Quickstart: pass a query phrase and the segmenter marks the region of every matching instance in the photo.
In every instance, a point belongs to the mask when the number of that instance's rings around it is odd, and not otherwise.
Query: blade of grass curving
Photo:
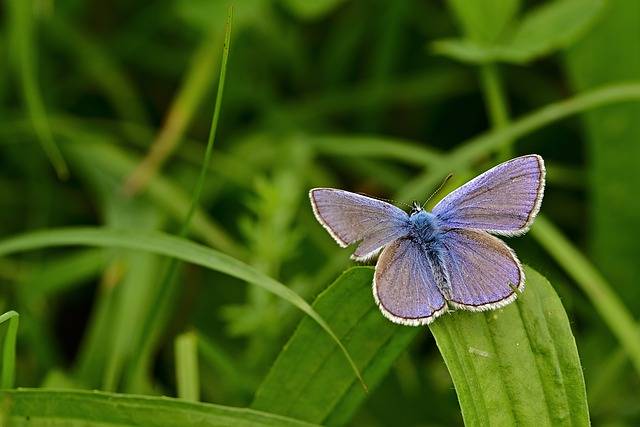
[[[318,325],[303,319],[273,365],[269,373],[260,386],[252,404],[253,408],[322,424],[339,425],[347,421],[366,397],[353,374],[344,364],[339,350],[326,335],[320,333]],[[354,267],[346,271],[315,300],[313,307],[328,323],[344,343],[369,385],[374,387],[383,379],[395,360],[421,329],[408,328],[393,324],[381,316],[371,294],[373,267]]]
[[[140,383],[144,375],[148,361],[152,354],[158,331],[163,329],[162,321],[164,312],[168,308],[171,292],[171,284],[176,280],[178,264],[177,259],[171,259],[158,288],[154,303],[144,322],[142,341],[139,351],[135,351],[129,376],[129,388],[140,390]],[[230,45],[231,27],[233,16],[233,8],[229,7],[226,25],[222,59],[214,111],[203,163],[197,180],[188,211],[182,223],[179,233],[180,238],[186,236],[199,203],[207,172],[211,159],[220,112]]]
[[[611,286],[599,272],[568,240],[552,223],[543,216],[539,216],[530,233],[576,282],[587,295],[599,314],[618,340],[630,358],[636,370],[640,375],[640,334],[633,317],[624,304],[612,290]]]
[[[193,332],[187,332],[176,337],[174,346],[175,352],[176,378],[178,397],[187,400],[196,402],[200,400],[200,390],[198,360],[198,336]]]
[[[3,347],[1,376],[0,379],[0,388],[5,389],[14,388],[15,379],[16,342],[19,319],[19,314],[13,310],[0,315],[0,325],[8,320],[8,328],[5,337]]]
[[[499,149],[509,142],[535,131],[547,125],[575,114],[606,105],[640,100],[640,83],[636,82],[609,85],[583,93],[572,98],[550,104],[522,118],[512,121],[511,124],[501,129],[484,134],[466,141],[444,157],[442,161],[432,166],[397,192],[395,199],[405,201],[424,198],[449,172],[458,172],[468,168],[476,161],[486,155]]]
[[[30,119],[38,139],[43,149],[53,166],[59,178],[66,179],[68,175],[68,169],[64,159],[55,141],[48,121],[44,104],[38,84],[36,70],[36,52],[34,39],[35,27],[33,17],[32,0],[9,0],[8,5],[10,20],[10,36],[15,57],[16,69],[20,82],[22,94],[27,108]]]
[[[139,396],[100,392],[28,389],[0,391],[0,425],[58,426],[80,425],[92,427],[114,427],[135,426],[162,427],[205,427],[210,426],[223,427],[300,427],[313,425],[301,421],[249,409],[201,403],[188,402],[183,400],[160,397]]]
[[[141,232],[137,230],[117,230],[94,227],[78,227],[47,230],[32,232],[0,241],[0,256],[4,256],[12,253],[39,248],[81,245],[103,247],[113,247],[140,250],[167,256],[224,273],[263,288],[295,306],[315,320],[336,343],[364,386],[364,381],[355,363],[349,353],[336,334],[322,317],[302,298],[288,287],[240,261],[230,256],[186,239],[158,232]]]
[[[558,297],[547,280],[533,269],[526,267],[527,288],[515,302],[499,310],[478,313],[458,311],[433,323],[430,328],[452,376],[466,425],[524,425],[555,426],[588,426],[590,422],[583,375],[575,343],[566,314]]]

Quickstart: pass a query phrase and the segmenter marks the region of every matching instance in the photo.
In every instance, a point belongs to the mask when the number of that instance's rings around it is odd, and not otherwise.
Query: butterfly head
[[[413,215],[422,211],[423,211],[422,205],[418,202],[417,201],[413,201],[412,204],[412,209],[410,213],[410,215]]]

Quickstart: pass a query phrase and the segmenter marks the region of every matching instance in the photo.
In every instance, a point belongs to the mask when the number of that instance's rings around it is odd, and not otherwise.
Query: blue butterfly
[[[537,155],[526,155],[503,163],[480,175],[446,196],[428,213],[416,202],[409,214],[391,204],[369,197],[337,189],[323,188],[312,189],[309,194],[315,216],[341,247],[360,242],[351,258],[361,262],[381,253],[377,262],[373,284],[374,298],[383,315],[395,323],[414,326],[427,324],[450,309],[481,311],[501,307],[515,300],[518,291],[523,291],[525,279],[521,264],[513,251],[501,240],[491,235],[517,236],[527,232],[540,208],[545,187],[545,166],[542,158]]]

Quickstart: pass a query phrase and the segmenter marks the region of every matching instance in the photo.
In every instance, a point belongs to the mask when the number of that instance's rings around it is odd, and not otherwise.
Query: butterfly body
[[[436,245],[441,237],[441,226],[439,220],[436,215],[433,214],[424,210],[420,210],[410,215],[409,220],[411,225],[410,229],[410,233],[413,238],[419,240],[421,245],[428,247]]]
[[[482,174],[448,195],[428,213],[416,202],[410,214],[384,201],[337,189],[319,188],[310,191],[311,204],[316,217],[339,245],[345,247],[354,243],[358,245],[352,257],[357,260],[368,259],[380,253],[375,272],[373,286],[374,298],[382,313],[393,322],[408,325],[427,324],[452,308],[479,311],[498,308],[512,302],[524,288],[524,275],[521,265],[514,252],[503,242],[491,234],[513,236],[525,233],[531,225],[540,207],[544,191],[545,173],[544,162],[539,155],[527,155],[505,162]]]

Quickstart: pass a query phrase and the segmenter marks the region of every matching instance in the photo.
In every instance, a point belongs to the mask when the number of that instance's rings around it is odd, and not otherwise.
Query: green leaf
[[[448,0],[448,4],[463,29],[466,36],[470,39],[480,43],[484,43],[488,44],[496,41],[507,27],[515,15],[518,11],[520,4],[520,0]]]
[[[311,426],[303,422],[253,410],[190,402],[163,397],[151,397],[98,392],[41,390],[35,389],[21,389],[0,392],[0,425],[24,426],[94,426],[98,427],[117,426],[161,426],[165,427],[214,426],[226,427],[281,426]]]
[[[584,34],[592,25],[604,8],[604,0],[561,0],[545,4],[529,13],[525,16],[513,32],[494,43],[484,43],[470,38],[435,41],[432,46],[435,52],[463,62],[472,63],[486,63],[499,61],[522,64],[551,53],[556,50],[568,47]]]
[[[509,48],[514,51],[514,59],[519,58],[522,63],[571,45],[590,28],[605,6],[604,0],[559,0],[542,6],[526,15],[508,43]]]
[[[535,422],[544,425],[588,425],[589,421],[584,383],[575,343],[562,305],[548,282],[533,269],[527,268],[527,289],[518,301],[501,310],[484,313],[457,312],[439,319],[430,327],[453,378],[467,425],[529,425]],[[305,318],[279,356],[257,393],[253,404],[254,408],[319,423],[334,425],[345,424],[365,397],[355,382],[355,377],[340,362],[340,354],[313,322]],[[353,356],[368,384],[374,386],[384,377],[397,357],[423,329],[398,326],[389,322],[380,314],[371,294],[373,268],[359,267],[348,270],[317,299],[313,306],[328,321]]]
[[[366,396],[352,373],[341,359],[340,351],[320,330],[316,324],[303,319],[295,332],[278,357],[271,370],[257,391],[252,407],[258,409],[312,422],[333,425],[340,425],[346,423]],[[397,357],[409,344],[420,329],[402,327],[391,323],[382,316],[374,302],[371,287],[374,269],[368,267],[355,267],[346,271],[316,299],[313,306],[342,340],[362,372],[367,384],[372,387],[379,383]]]
[[[452,376],[466,425],[490,425],[589,426],[589,416],[583,375],[575,343],[566,314],[559,299],[548,281],[533,269],[526,267],[527,284],[524,292],[517,301],[500,310],[477,313],[458,311],[432,324],[430,328]]]
[[[16,252],[39,248],[75,245],[85,245],[101,247],[115,247],[145,251],[171,257],[224,273],[263,288],[295,306],[315,320],[337,343],[354,372],[364,384],[359,371],[346,349],[329,325],[303,298],[286,286],[246,264],[230,256],[185,239],[157,232],[144,232],[132,230],[120,230],[82,227],[31,232],[0,241],[0,256]]]

